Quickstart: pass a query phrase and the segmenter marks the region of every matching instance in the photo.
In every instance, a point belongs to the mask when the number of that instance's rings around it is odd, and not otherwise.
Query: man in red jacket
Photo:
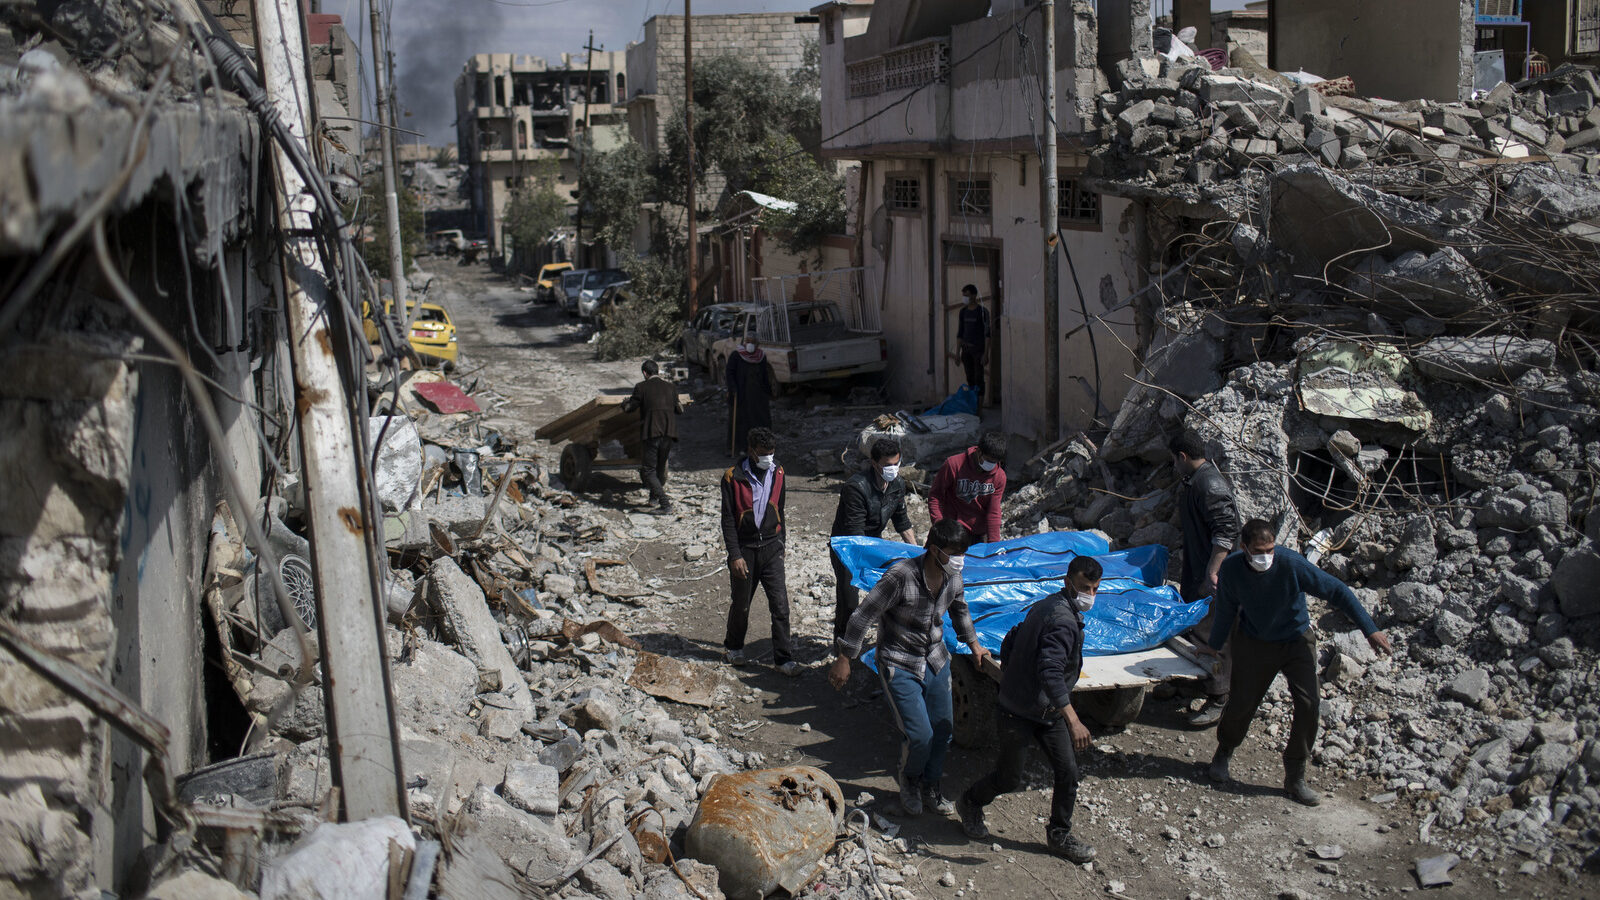
[[[1006,475],[1003,468],[1008,440],[1003,432],[991,431],[982,435],[978,445],[948,458],[935,476],[928,502],[931,520],[934,524],[951,517],[985,542],[1000,541],[1001,525],[1001,506],[1006,484]]]

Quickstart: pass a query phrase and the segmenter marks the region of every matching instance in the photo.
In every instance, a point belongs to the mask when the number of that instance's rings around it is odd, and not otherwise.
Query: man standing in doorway
[[[1029,610],[1023,622],[1012,628],[1003,641],[1001,655],[1004,661],[998,697],[998,757],[994,771],[971,786],[956,803],[965,833],[975,841],[990,838],[982,810],[999,795],[1020,789],[1029,746],[1037,743],[1053,771],[1054,788],[1046,831],[1047,847],[1078,865],[1088,862],[1097,855],[1093,847],[1070,833],[1079,779],[1077,756],[1089,748],[1092,737],[1072,706],[1071,695],[1081,673],[1083,657],[1083,614],[1093,607],[1104,568],[1092,557],[1078,556],[1069,563],[1064,589],[1037,602]]]
[[[1204,442],[1193,429],[1188,429],[1170,439],[1169,445],[1174,467],[1181,479],[1177,500],[1183,543],[1180,592],[1184,600],[1191,603],[1214,595],[1217,588],[1219,567],[1236,545],[1239,521],[1232,487],[1218,467],[1207,459]],[[1231,653],[1221,653],[1213,674],[1205,684],[1207,699],[1204,705],[1190,717],[1189,723],[1197,727],[1209,727],[1219,722],[1228,699]],[[1216,615],[1214,607],[1193,631],[1202,641],[1208,636]]]
[[[1215,618],[1205,651],[1214,653],[1229,641],[1234,655],[1229,701],[1218,724],[1218,745],[1207,775],[1217,783],[1229,782],[1231,756],[1245,737],[1254,714],[1277,674],[1284,674],[1293,704],[1292,724],[1284,752],[1285,790],[1290,799],[1307,806],[1320,805],[1320,797],[1304,781],[1318,726],[1320,695],[1317,667],[1318,656],[1305,595],[1310,592],[1338,608],[1356,623],[1376,651],[1392,654],[1391,643],[1346,585],[1324,572],[1293,550],[1275,545],[1273,527],[1264,519],[1251,519],[1242,528],[1243,552],[1229,555],[1222,563],[1214,600]]]
[[[936,524],[945,519],[952,519],[986,542],[999,541],[1001,532],[1001,507],[1007,479],[1003,466],[1006,454],[1007,438],[1003,432],[991,431],[982,435],[978,445],[948,458],[935,475],[928,499],[931,521]]]
[[[757,584],[765,591],[770,614],[775,663],[781,673],[792,676],[799,674],[799,666],[793,659],[785,570],[785,471],[775,462],[776,438],[770,428],[758,427],[749,430],[746,457],[725,472],[721,482],[721,521],[730,572],[731,602],[724,644],[729,662],[739,666],[747,661],[744,649],[750,609]]]
[[[905,505],[906,483],[898,474],[901,458],[900,444],[891,438],[879,438],[871,445],[871,466],[850,477],[842,487],[830,536],[859,536],[880,537],[885,527],[891,522],[904,543],[915,544],[915,534]],[[834,622],[834,639],[842,639],[847,623],[859,604],[859,590],[852,585],[850,573],[836,552],[830,546],[830,555],[836,579],[836,602]]]
[[[957,341],[960,357],[964,368],[966,383],[975,389],[980,406],[984,399],[986,355],[991,336],[989,313],[978,303],[978,291],[975,285],[969,283],[961,289],[965,302],[958,315]]]
[[[676,417],[684,411],[675,386],[659,376],[659,367],[656,361],[648,359],[640,366],[645,379],[636,385],[632,394],[622,405],[625,412],[639,411],[641,418],[641,448],[640,477],[662,514],[672,512],[672,504],[665,490],[668,473],[668,461],[672,444],[677,440]]]
[[[730,413],[729,428],[730,456],[747,447],[747,436],[753,428],[771,428],[770,398],[776,393],[777,383],[764,351],[760,348],[755,335],[748,335],[727,363],[724,380],[728,390]]]
[[[947,520],[932,526],[923,555],[897,561],[889,567],[849,620],[845,634],[837,643],[837,657],[828,674],[830,684],[839,691],[850,678],[850,660],[862,652],[868,630],[877,627],[876,667],[896,725],[902,735],[900,760],[896,774],[899,790],[899,814],[918,815],[926,808],[944,816],[954,812],[954,805],[942,795],[942,769],[954,728],[950,680],[951,656],[943,641],[942,618],[947,611],[958,638],[969,646],[976,666],[988,655],[979,642],[965,602],[961,572],[972,535],[955,521]]]

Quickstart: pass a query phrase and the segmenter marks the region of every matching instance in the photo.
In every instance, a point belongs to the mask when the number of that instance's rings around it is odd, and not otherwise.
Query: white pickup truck
[[[877,332],[852,331],[846,325],[837,306],[833,302],[817,301],[775,306],[757,306],[743,313],[729,336],[712,345],[713,373],[720,380],[732,355],[748,336],[754,336],[766,352],[777,381],[785,385],[828,380],[841,380],[857,375],[885,371],[889,352],[886,340]],[[780,320],[777,310],[785,312]]]

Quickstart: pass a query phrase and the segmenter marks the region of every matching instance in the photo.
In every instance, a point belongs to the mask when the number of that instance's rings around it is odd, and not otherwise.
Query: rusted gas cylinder
[[[795,894],[814,876],[825,853],[833,844],[842,822],[844,804],[840,788],[830,776],[815,767],[792,766],[721,775],[712,780],[685,837],[688,856],[719,868],[719,887],[730,900],[758,900],[781,888]]]

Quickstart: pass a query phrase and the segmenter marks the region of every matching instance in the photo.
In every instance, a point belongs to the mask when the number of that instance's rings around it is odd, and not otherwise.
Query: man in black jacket
[[[776,436],[770,429],[757,427],[749,430],[746,458],[726,471],[721,481],[721,523],[730,572],[732,598],[724,643],[728,660],[738,666],[747,661],[744,650],[750,607],[758,584],[764,589],[771,617],[771,630],[776,668],[785,675],[799,675],[799,664],[794,661],[786,585],[785,562],[786,525],[784,515],[786,498],[784,469],[775,462]]]
[[[861,536],[880,537],[886,525],[892,521],[896,531],[904,542],[915,545],[917,539],[905,505],[906,483],[898,475],[901,458],[900,443],[890,438],[878,438],[871,446],[871,466],[851,476],[842,487],[830,536]],[[836,552],[830,546],[830,556],[836,578],[836,600],[834,630],[835,641],[842,638],[849,620],[859,604],[859,590],[851,584],[851,574]]]
[[[1182,572],[1179,591],[1186,602],[1194,602],[1214,595],[1217,588],[1217,577],[1222,561],[1238,545],[1239,521],[1232,487],[1217,466],[1206,458],[1205,443],[1194,430],[1188,429],[1173,437],[1169,443],[1175,469],[1182,479],[1177,500],[1183,543]],[[1230,657],[1225,654],[1220,656],[1212,676],[1205,684],[1208,698],[1204,706],[1189,718],[1191,726],[1206,727],[1215,725],[1220,719],[1227,700],[1231,673]],[[1208,636],[1213,617],[1210,612],[1193,631],[1203,640]]]
[[[1079,865],[1096,858],[1095,848],[1071,834],[1071,820],[1079,779],[1076,754],[1088,749],[1092,738],[1071,704],[1071,694],[1083,665],[1083,613],[1093,606],[1103,568],[1091,557],[1079,556],[1070,561],[1064,589],[1033,604],[1023,622],[1012,628],[1003,641],[997,732],[999,754],[994,771],[972,785],[955,804],[967,836],[980,840],[990,837],[982,810],[1000,794],[1014,792],[1020,787],[1028,745],[1038,742],[1054,772],[1054,790],[1046,833],[1048,849]]]
[[[986,355],[991,335],[989,313],[979,304],[977,286],[968,283],[961,291],[965,302],[958,314],[957,342],[967,384],[973,386],[981,405],[984,396]]]
[[[639,411],[641,418],[641,447],[640,478],[662,513],[671,513],[672,505],[664,486],[667,479],[668,460],[672,444],[677,440],[676,416],[684,411],[677,388],[659,376],[659,366],[654,360],[646,359],[640,368],[646,378],[636,385],[632,394],[622,405],[625,412]]]

